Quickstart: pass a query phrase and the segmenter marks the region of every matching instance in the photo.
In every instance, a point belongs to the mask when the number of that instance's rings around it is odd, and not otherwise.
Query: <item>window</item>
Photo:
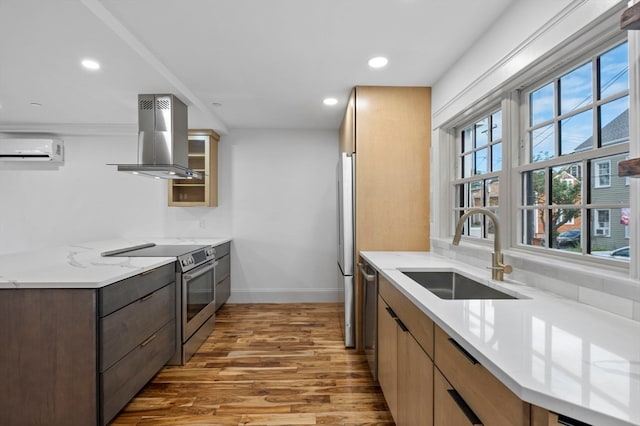
[[[456,199],[456,221],[467,208],[480,207],[490,209],[496,214],[499,206],[500,188],[500,173],[503,167],[502,148],[502,113],[500,109],[490,114],[482,117],[456,131],[458,148],[457,152],[458,164],[457,178],[454,184]],[[487,220],[483,215],[471,215],[465,225],[463,233],[467,236],[479,238],[493,238],[494,231],[492,222]]]
[[[610,214],[611,214],[610,210],[595,210],[594,233],[595,235],[599,236],[610,237]]]
[[[595,171],[596,175],[595,180],[595,184],[596,188],[610,187],[610,165],[611,165],[610,161],[600,161],[595,163]]]
[[[528,112],[523,126],[525,143],[520,152],[520,165],[515,166],[520,178],[521,197],[519,218],[521,222],[520,245],[585,254],[614,250],[629,244],[625,239],[628,227],[618,220],[629,207],[629,189],[625,180],[612,173],[612,165],[628,156],[629,126],[628,110],[629,105],[628,60],[627,42],[623,42],[604,49],[544,81],[523,91],[521,104]]]
[[[500,219],[511,244],[530,252],[549,253],[569,261],[588,258],[625,260],[624,249],[629,247],[630,221],[630,179],[617,176],[618,162],[629,157],[629,53],[625,33],[611,37],[621,37],[584,52],[565,52],[573,58],[545,75],[542,64],[524,72],[520,81],[504,83],[514,90],[505,89],[499,107],[488,99],[478,105],[487,104],[487,109],[479,110],[474,107],[464,113],[452,131],[455,136],[455,147],[450,152],[455,155],[456,167],[452,182],[454,224],[468,208],[481,207],[506,216]],[[467,239],[493,239],[492,223],[483,215],[472,215],[464,225],[463,232]]]

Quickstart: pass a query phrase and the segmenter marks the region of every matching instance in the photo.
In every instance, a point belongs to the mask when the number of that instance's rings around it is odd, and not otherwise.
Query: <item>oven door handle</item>
[[[196,272],[190,272],[184,275],[184,279],[188,281],[189,281],[198,277],[214,269],[218,263],[217,261],[207,266],[203,266],[196,270]]]

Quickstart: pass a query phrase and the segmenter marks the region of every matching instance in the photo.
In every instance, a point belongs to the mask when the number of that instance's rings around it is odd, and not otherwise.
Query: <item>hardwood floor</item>
[[[344,348],[338,317],[339,306],[335,304],[227,304],[218,312],[215,331],[185,366],[166,367],[131,401],[114,421],[112,425],[387,425],[394,424],[378,385],[372,380],[365,356]]]

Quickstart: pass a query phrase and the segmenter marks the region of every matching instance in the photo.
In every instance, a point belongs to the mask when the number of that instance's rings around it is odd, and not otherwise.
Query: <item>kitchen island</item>
[[[51,425],[105,425],[162,367],[176,351],[176,257],[102,257],[102,252],[153,242],[159,244],[222,244],[230,239],[156,239],[114,240],[51,248],[39,251],[0,256],[0,364],[0,424]]]
[[[530,404],[532,425],[559,424],[544,421],[538,424],[533,415],[545,410],[595,425],[610,426],[625,425],[640,425],[640,323],[512,281],[498,282],[490,281],[490,272],[428,252],[361,252],[362,257],[375,267],[381,277],[413,304],[433,322],[436,335],[441,335],[453,340],[506,388],[526,404]],[[446,300],[438,297],[404,274],[403,271],[445,271],[456,272],[518,298],[509,300]],[[434,365],[438,365],[438,347],[436,346]]]

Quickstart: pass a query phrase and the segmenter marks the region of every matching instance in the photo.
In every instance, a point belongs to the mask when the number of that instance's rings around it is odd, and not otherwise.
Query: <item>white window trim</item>
[[[607,188],[611,187],[611,160],[602,160],[598,161],[594,161],[594,188]],[[601,170],[599,166],[602,164],[607,164],[608,172],[605,176],[607,177],[607,184],[602,184],[600,178],[604,176],[600,174]]]
[[[593,237],[611,237],[611,209],[594,209],[593,213],[594,217],[593,222]],[[606,211],[608,220],[606,227],[601,227],[599,219],[599,212]],[[602,234],[598,234],[598,231],[602,229],[606,230],[606,232]]]
[[[517,92],[534,77],[575,57],[572,52],[587,50],[620,33],[619,24],[620,15],[627,5],[595,2],[581,2],[578,8],[568,9],[564,19],[558,16],[553,25],[541,29],[530,39],[536,43],[534,49],[528,40],[509,53],[501,63],[486,70],[483,75],[440,102],[434,98],[431,185],[435,202],[431,202],[431,247],[433,252],[484,268],[494,245],[490,241],[474,240],[463,241],[460,247],[452,247],[451,241],[455,226],[451,212],[455,196],[451,191],[451,181],[455,178],[452,165],[456,162],[455,133],[451,130],[480,110],[488,110],[487,105],[502,102],[503,119],[505,123],[513,123],[514,114],[519,114]],[[581,260],[574,257],[570,261],[557,254],[536,250],[524,250],[516,245],[521,232],[519,221],[511,220],[502,224],[502,242],[506,261],[517,266],[508,278],[574,298],[575,288],[584,286],[605,292],[628,299],[629,289],[640,285],[640,221],[633,221],[629,226],[631,258],[628,265],[614,264],[596,258]],[[626,36],[629,42],[630,116],[637,117],[640,106],[640,31],[628,31]],[[501,184],[500,216],[507,218],[521,213],[517,210],[518,192],[517,172],[503,163],[503,170],[509,170]],[[631,158],[640,157],[640,119],[631,119],[630,124],[629,154]],[[630,207],[635,216],[640,211],[640,179],[630,179]],[[518,143],[504,144],[503,160],[518,164]],[[522,143],[517,125],[503,128],[503,139]],[[446,79],[434,87],[442,92],[451,92],[453,78]],[[511,59],[532,58],[515,68]],[[559,276],[563,276],[562,285],[549,283]],[[557,49],[558,40],[568,40],[565,46]],[[584,179],[589,170],[582,169]],[[622,285],[605,285],[614,281]],[[590,226],[587,221],[583,221],[583,227]],[[580,269],[576,269],[576,263],[581,263]],[[592,9],[598,9],[598,13],[591,13]]]

